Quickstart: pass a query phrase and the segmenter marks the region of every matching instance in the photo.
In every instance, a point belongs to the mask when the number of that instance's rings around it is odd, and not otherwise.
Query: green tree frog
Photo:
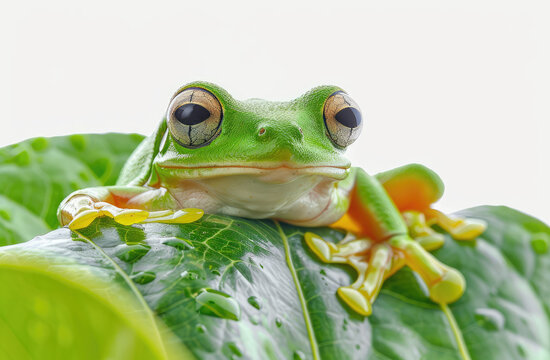
[[[338,244],[328,242],[313,233],[306,233],[305,242],[321,260],[328,263],[348,263],[358,271],[357,281],[338,290],[339,296],[356,312],[368,316],[384,280],[405,265],[416,271],[427,285],[431,300],[440,303],[453,302],[461,296],[465,288],[465,281],[460,272],[443,264],[428,252],[442,245],[443,237],[428,226],[436,223],[457,239],[473,239],[484,231],[485,224],[474,219],[452,218],[430,207],[442,195],[443,185],[437,174],[421,165],[411,164],[370,177],[362,168],[353,167],[343,155],[346,148],[357,139],[363,126],[363,120],[359,107],[346,92],[335,86],[320,86],[289,102],[272,102],[254,99],[239,102],[219,86],[205,82],[193,82],[180,88],[171,99],[166,114],[153,135],[142,142],[126,163],[116,185],[83,189],[70,194],[58,207],[59,222],[73,230],[85,227],[99,216],[109,216],[119,223],[126,225],[149,222],[184,223],[198,220],[204,212],[260,219],[269,218],[307,227],[330,226],[346,229],[350,233]]]

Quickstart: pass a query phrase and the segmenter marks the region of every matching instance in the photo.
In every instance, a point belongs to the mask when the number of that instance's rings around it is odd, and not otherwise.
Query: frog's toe
[[[484,220],[470,218],[466,218],[455,216],[449,216],[437,210],[431,209],[428,211],[430,218],[430,223],[435,223],[442,227],[446,231],[456,240],[473,240],[484,232],[487,228],[487,224]]]
[[[365,316],[369,316],[372,312],[372,306],[369,299],[367,295],[361,291],[350,286],[340,287],[337,292],[341,299],[356,312],[360,314]]]
[[[150,212],[147,218],[140,222],[147,223],[155,222],[164,223],[168,223],[181,224],[194,222],[200,219],[204,215],[204,211],[202,209],[190,208],[186,208],[175,211],[169,210]]]
[[[454,227],[450,229],[450,233],[452,237],[458,240],[470,240],[474,239],[483,233],[487,227],[487,223],[482,220],[478,219],[471,219],[463,219]]]
[[[357,239],[349,234],[343,240],[336,244],[326,241],[319,236],[311,232],[306,232],[304,236],[307,244],[312,251],[324,262],[329,263],[345,263],[350,261],[350,257],[365,252],[372,246],[372,242],[367,239]]]
[[[324,262],[328,263],[332,262],[332,255],[337,249],[335,245],[331,243],[326,241],[317,235],[311,232],[306,232],[304,236],[307,244],[312,251]]]
[[[449,267],[443,276],[443,277],[429,288],[430,298],[435,302],[444,304],[451,303],[455,301],[462,296],[465,290],[465,280],[462,274],[458,271]]]
[[[136,209],[124,209],[115,214],[111,214],[116,222],[123,225],[130,225],[135,224],[141,222],[149,217],[149,212],[144,210]],[[106,215],[110,216],[108,213]]]
[[[435,231],[427,224],[425,216],[423,213],[416,211],[404,211],[402,214],[408,228],[410,236],[420,244],[425,250],[431,251],[440,248],[444,243],[444,236]]]
[[[414,240],[418,242],[425,250],[430,251],[436,250],[444,245],[444,241],[445,239],[443,235],[438,233],[433,233],[433,234],[422,236],[415,237]]]
[[[89,209],[82,211],[76,215],[68,225],[70,230],[75,230],[84,228],[90,225],[97,217],[101,216],[101,212],[96,209]]]

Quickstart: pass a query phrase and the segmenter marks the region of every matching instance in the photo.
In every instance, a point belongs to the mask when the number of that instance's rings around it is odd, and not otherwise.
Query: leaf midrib
[[[92,245],[107,261],[111,263],[115,271],[122,277],[125,282],[129,287],[131,291],[136,297],[138,301],[147,315],[152,326],[154,334],[157,339],[158,344],[161,346],[161,349],[165,358],[167,358],[166,349],[164,348],[164,344],[153,313],[140,291],[137,288],[134,283],[129,277],[112,258],[107,255],[103,249],[96,244],[90,239],[79,232],[78,231],[74,231],[79,238]]]
[[[318,360],[320,359],[319,352],[319,348],[315,336],[309,312],[305,298],[299,281],[298,276],[291,257],[289,244],[288,239],[278,221],[273,220],[277,228],[284,245],[286,262],[293,279],[302,310],[307,331],[311,347],[313,359]]]

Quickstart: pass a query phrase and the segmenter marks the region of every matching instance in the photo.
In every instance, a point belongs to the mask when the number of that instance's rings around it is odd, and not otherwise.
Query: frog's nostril
[[[300,134],[304,135],[303,134],[303,130],[300,126],[298,129],[299,129]]]
[[[266,130],[264,127],[263,127],[259,129],[258,135],[261,136],[265,134]]]

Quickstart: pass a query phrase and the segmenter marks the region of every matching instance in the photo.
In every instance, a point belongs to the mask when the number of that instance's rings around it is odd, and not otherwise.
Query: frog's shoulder
[[[155,132],[150,136],[143,140],[130,156],[125,164],[117,181],[117,185],[132,185],[137,186],[144,185],[150,177],[152,169],[152,164],[155,157],[158,153],[163,136],[167,129],[166,121],[164,118],[160,123]]]

